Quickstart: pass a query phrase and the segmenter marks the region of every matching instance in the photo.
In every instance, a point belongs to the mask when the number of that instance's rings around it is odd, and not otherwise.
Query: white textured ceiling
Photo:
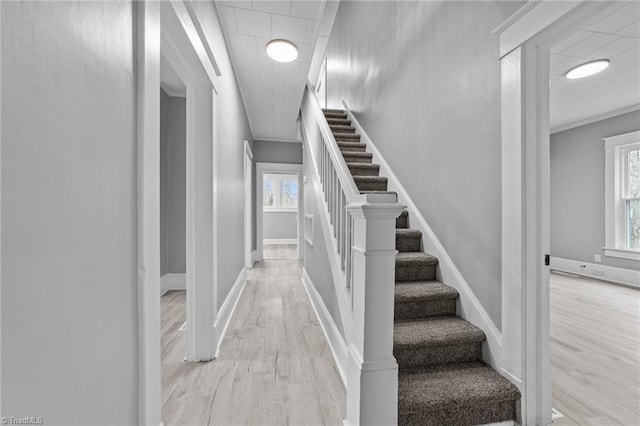
[[[317,33],[323,16],[325,0],[285,0],[275,1],[255,0],[251,1],[235,0],[215,0],[225,37],[247,112],[254,138],[266,140],[298,140],[296,122],[299,108],[309,70]],[[271,60],[266,54],[265,48],[268,41],[278,38],[287,39],[296,44],[299,50],[298,59],[291,63],[278,63]]]
[[[640,2],[619,2],[611,13],[551,48],[550,107],[550,126],[552,130],[561,129],[576,123],[617,112],[632,109],[634,105],[640,107]],[[564,74],[572,67],[596,59],[610,59],[611,65],[606,70],[591,77],[573,80],[565,79]]]

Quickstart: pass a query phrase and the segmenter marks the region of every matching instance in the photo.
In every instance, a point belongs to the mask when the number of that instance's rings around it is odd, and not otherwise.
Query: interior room
[[[264,173],[263,178],[263,186],[262,190],[263,196],[263,259],[272,260],[297,259],[298,225],[298,175],[289,173]]]
[[[637,251],[640,246],[640,83],[638,69],[640,65],[640,4],[621,2],[617,9],[551,48],[550,106],[551,266],[550,282],[551,372],[553,387],[554,425],[577,425],[592,424],[627,425],[637,422],[639,390],[637,384],[640,366],[638,325],[640,321],[640,283],[638,279],[640,260]]]

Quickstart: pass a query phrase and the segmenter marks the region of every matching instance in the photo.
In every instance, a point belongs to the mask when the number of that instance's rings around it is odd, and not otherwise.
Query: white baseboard
[[[186,273],[170,273],[162,276],[160,284],[161,295],[162,295],[171,290],[186,290]]]
[[[216,337],[216,348],[215,357],[217,358],[219,353],[220,347],[232,316],[246,282],[246,269],[242,268],[234,284],[218,312],[215,323]]]
[[[286,244],[297,244],[299,239],[295,238],[293,239],[264,239],[263,242],[264,245]]]
[[[373,162],[380,165],[380,176],[388,177],[388,191],[395,191],[398,195],[398,202],[407,206],[411,222],[411,228],[422,231],[423,250],[439,258],[438,279],[444,283],[456,289],[460,295],[458,305],[458,315],[480,328],[485,332],[487,339],[483,347],[483,359],[495,369],[499,369],[501,363],[502,345],[502,338],[501,333],[493,322],[444,248],[394,173],[379,151],[351,112],[347,104],[343,102],[346,111],[353,125],[361,136],[361,141],[367,143],[367,150],[373,154]]]
[[[613,267],[600,264],[590,263],[555,257],[550,257],[550,269],[560,271],[607,281],[624,285],[640,289],[640,271]]]
[[[346,344],[327,308],[312,282],[304,266],[302,272],[303,272],[302,281],[304,287],[327,340],[338,369],[340,376],[345,387],[347,386],[346,377],[348,357],[348,349]]]

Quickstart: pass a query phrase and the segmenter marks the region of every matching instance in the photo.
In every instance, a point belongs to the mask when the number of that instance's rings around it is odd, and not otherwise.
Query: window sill
[[[640,250],[627,249],[617,248],[613,248],[603,247],[603,254],[608,257],[613,257],[632,260],[640,260]]]

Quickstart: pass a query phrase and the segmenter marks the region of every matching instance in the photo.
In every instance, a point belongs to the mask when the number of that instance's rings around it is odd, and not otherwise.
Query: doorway
[[[256,163],[256,228],[257,244],[256,256],[258,260],[281,260],[302,259],[302,247],[301,240],[303,236],[301,219],[303,209],[302,202],[303,198],[300,193],[303,187],[302,164],[262,163]]]
[[[160,249],[161,289],[160,311],[161,331],[161,375],[162,403],[164,407],[173,386],[174,377],[178,376],[184,367],[187,345],[187,322],[186,318],[187,306],[186,281],[187,272],[186,245],[186,125],[187,108],[186,86],[167,58],[161,52],[160,65]]]
[[[200,34],[192,18],[191,4],[179,2],[138,2],[136,6],[137,31],[138,157],[138,253],[139,371],[139,424],[160,424],[163,392],[161,382],[161,345],[160,302],[161,287],[160,196],[160,60],[164,56],[186,87],[186,143],[185,152],[186,174],[185,214],[186,330],[186,360],[195,362],[212,360],[215,356],[219,337],[215,322],[217,315],[217,239],[217,178],[215,165],[217,161],[217,94],[215,90],[216,76],[213,56],[202,57],[194,47],[189,35]]]
[[[502,325],[503,356],[501,371],[520,387],[522,394],[522,425],[552,424],[552,405],[550,366],[550,349],[549,252],[550,228],[549,207],[550,203],[549,134],[549,72],[550,46],[568,37],[583,25],[595,22],[611,12],[612,2],[582,2],[571,3],[549,2],[530,2],[493,31],[500,36],[500,50],[502,90]]]

